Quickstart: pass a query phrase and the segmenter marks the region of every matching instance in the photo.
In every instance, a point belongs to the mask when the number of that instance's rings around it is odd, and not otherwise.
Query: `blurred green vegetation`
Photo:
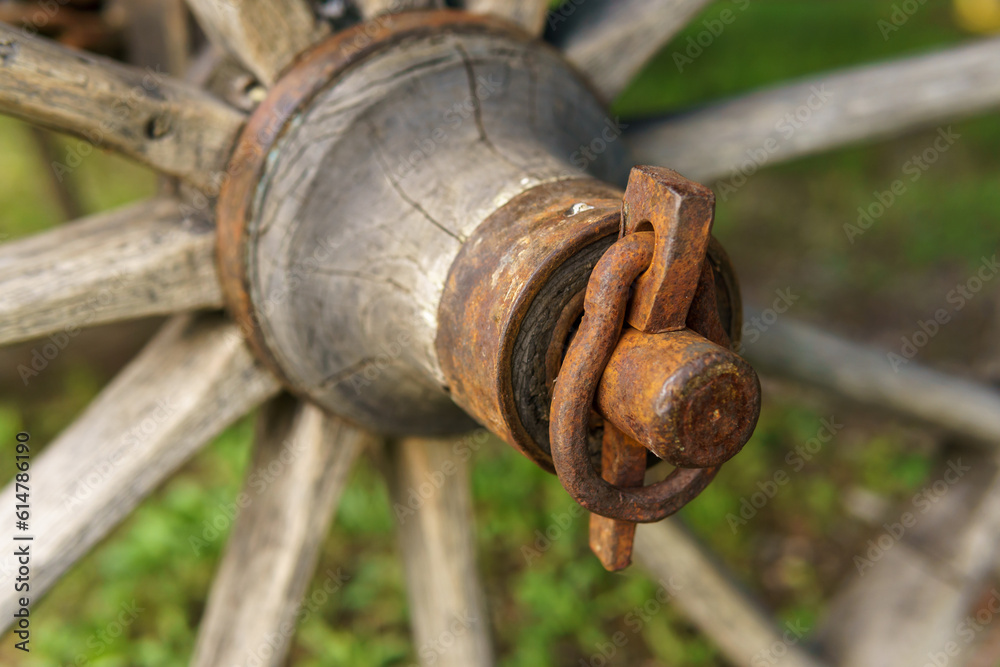
[[[897,176],[909,154],[926,146],[933,131],[814,157],[762,171],[718,210],[718,228],[753,298],[766,299],[774,290],[790,286],[802,297],[795,314],[890,346],[971,267],[1000,247],[998,166],[1000,123],[992,116],[955,124],[963,139],[853,246],[841,228]],[[825,600],[851,568],[850,558],[867,533],[864,525],[845,512],[844,495],[857,488],[891,502],[907,497],[926,480],[931,462],[922,454],[928,435],[813,394],[770,386],[754,440],[681,515],[694,530],[779,616],[815,628]],[[638,624],[628,615],[655,597],[657,586],[635,569],[609,576],[588,552],[586,518],[576,518],[537,559],[526,552],[574,506],[557,481],[499,442],[492,441],[476,455],[473,478],[478,546],[502,666],[584,665],[619,630],[631,639],[608,664],[651,667],[723,664],[714,648],[667,605]],[[0,665],[166,666],[186,664],[209,586],[229,528],[197,549],[190,544],[237,494],[248,459],[252,416],[233,426],[188,464],[52,590],[33,612],[33,650],[29,660],[13,651],[8,637],[0,648]],[[892,0],[740,0],[715,3],[655,59],[614,108],[626,117],[654,115],[816,72],[915,52],[968,39],[954,26],[948,2],[932,0],[886,41],[875,24],[891,11]],[[374,464],[366,459],[354,472],[323,550],[314,585],[322,585],[327,569],[344,571],[348,582],[299,626],[290,663],[297,665],[397,666],[415,663],[388,495]],[[9,444],[19,429],[30,429],[35,443],[48,442],[99,390],[110,371],[77,359],[58,359],[49,374],[59,379],[43,393],[13,385],[0,390],[0,439]],[[31,135],[22,124],[0,118],[0,234],[14,238],[59,224],[61,216]],[[154,192],[154,175],[114,157],[94,153],[70,178],[87,211],[102,210]],[[975,334],[992,311],[984,298],[923,352],[927,359],[972,363],[984,343]],[[673,53],[705,28],[702,22],[735,7],[747,7],[682,74],[674,66]],[[749,498],[780,469],[791,478],[746,524],[732,521]],[[832,417],[844,427],[796,470],[787,457],[819,433],[822,419]],[[113,622],[123,608],[136,609],[134,621],[121,628]],[[0,462],[0,478],[9,479],[14,470],[6,458]]]

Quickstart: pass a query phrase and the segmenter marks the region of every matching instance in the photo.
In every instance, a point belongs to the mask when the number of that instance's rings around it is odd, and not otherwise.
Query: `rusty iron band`
[[[569,329],[576,315],[572,312],[563,322],[551,311],[583,289],[594,265],[618,233],[622,191],[594,180],[578,178],[541,184],[514,197],[479,226],[463,246],[451,267],[439,308],[436,349],[453,401],[544,469],[554,472],[548,446],[546,367],[561,359],[562,346],[558,346],[558,359],[549,359],[549,339],[557,328]],[[526,413],[533,411],[545,414],[544,426],[535,429],[526,421]],[[590,208],[574,214],[574,205],[585,201]]]

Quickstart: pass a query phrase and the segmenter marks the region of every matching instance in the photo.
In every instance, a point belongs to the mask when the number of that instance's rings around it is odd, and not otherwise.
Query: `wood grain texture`
[[[138,69],[90,54],[67,49],[45,39],[28,37],[10,26],[0,25],[0,111],[46,128],[75,135],[97,146],[114,150],[167,174],[178,177],[205,191],[213,191],[227,163],[230,148],[244,120],[244,115],[208,94],[153,69]],[[88,146],[76,149],[77,159],[85,159]],[[66,171],[71,171],[75,165],[67,158]]]
[[[329,33],[327,25],[317,20],[308,0],[186,0],[202,27],[214,43],[233,54],[266,85],[271,85],[296,56]]]
[[[994,609],[998,603],[996,589],[992,587],[997,552],[1000,547],[1000,477],[995,454],[958,448],[945,451],[940,464],[917,495],[926,492],[921,500],[910,499],[890,512],[869,542],[860,544],[847,580],[831,601],[818,639],[835,664],[857,667],[907,667],[932,664],[966,665],[975,653],[968,636],[988,623],[964,622],[969,617],[975,618],[978,605],[987,599]]]
[[[204,666],[257,664],[272,667],[283,665],[297,624],[296,619],[322,544],[353,463],[369,438],[367,434],[323,413],[320,409],[284,395],[274,400],[259,416],[254,453],[241,494],[235,500],[239,513],[213,584],[200,625],[192,665]],[[335,593],[342,584],[342,575],[326,576],[324,595]]]
[[[411,10],[443,8],[445,4],[444,0],[355,0],[354,3],[364,19],[368,20],[378,16]]]
[[[870,406],[887,410],[942,427],[994,446],[1000,446],[1000,391],[977,382],[927,368],[912,360],[893,366],[885,351],[856,344],[784,316],[779,318],[755,341],[745,341],[743,355],[760,372],[814,385]],[[744,318],[748,323],[760,313],[747,307]]]
[[[519,25],[532,35],[540,35],[544,32],[549,4],[547,0],[466,0],[465,9],[471,12],[485,14],[492,14],[508,20]]]
[[[783,628],[778,629],[757,602],[751,599],[734,583],[731,576],[715,564],[715,557],[696,541],[677,520],[669,519],[655,524],[638,524],[634,549],[635,559],[659,584],[657,601],[669,596],[668,604],[677,608],[718,647],[729,663],[737,667],[757,667],[764,664],[782,667],[819,667],[825,663],[806,652],[800,645],[802,637],[789,636],[796,641],[785,641]]]
[[[807,154],[895,134],[918,127],[943,123],[966,116],[1000,108],[1000,37],[965,46],[893,62],[827,74],[800,82],[765,90],[659,121],[633,126],[628,135],[639,163],[667,165],[693,179],[706,181],[753,173],[756,169]]]
[[[470,450],[461,447],[458,440],[411,439],[389,445],[389,487],[397,521],[406,577],[411,620],[421,665],[442,667],[491,667],[494,663],[490,627],[476,565],[468,458]]]
[[[258,187],[253,213],[245,227],[250,246],[245,258],[248,292],[256,308],[269,308],[261,323],[261,338],[293,385],[303,387],[317,404],[382,433],[438,435],[472,427],[443,390],[445,383],[436,352],[438,308],[452,262],[475,227],[518,194],[541,184],[592,175],[615,181],[626,155],[619,131],[579,78],[570,73],[556,54],[528,39],[477,30],[466,35],[456,29],[445,34],[408,38],[349,69],[318,95],[275,142]],[[596,140],[601,142],[591,161],[580,150]],[[401,18],[386,17],[386,26]]]
[[[65,571],[124,519],[138,503],[226,426],[280,390],[276,381],[253,361],[235,326],[216,315],[178,317],[170,321],[144,351],[123,370],[58,438],[32,459],[30,533],[33,537],[30,600],[34,605]],[[18,596],[13,587],[18,565],[11,549],[0,554],[0,630],[9,626]],[[0,498],[13,508],[15,489],[13,481],[0,491]],[[0,533],[6,544],[13,544],[14,528],[12,521]],[[42,443],[32,441],[34,452]]]
[[[76,221],[37,235],[0,245],[0,345],[50,334],[65,340],[78,334],[80,328],[114,321],[207,308],[221,308],[222,297],[213,259],[214,231],[208,221],[183,218],[178,203],[169,199],[157,199]]]
[[[549,21],[553,43],[565,52],[566,57],[588,76],[608,102],[620,94],[649,60],[656,53],[703,8],[708,4],[709,0],[588,0],[581,3],[571,3],[566,7],[553,13]]]

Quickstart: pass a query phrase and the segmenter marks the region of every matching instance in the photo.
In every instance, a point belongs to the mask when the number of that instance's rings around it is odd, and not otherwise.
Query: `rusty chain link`
[[[585,313],[576,335],[568,348],[554,388],[551,415],[551,439],[553,460],[559,476],[567,490],[582,506],[599,515],[631,522],[654,522],[669,516],[699,494],[713,478],[719,468],[677,468],[664,480],[648,487],[624,488],[611,484],[600,477],[591,463],[587,443],[588,423],[599,381],[618,342],[624,322],[632,284],[651,264],[655,245],[654,233],[639,232],[627,235],[612,245],[597,264],[590,278],[584,304]]]
[[[632,170],[622,206],[621,236],[598,261],[587,283],[582,322],[568,347],[555,382],[550,410],[550,441],[554,467],[565,489],[591,513],[591,547],[609,571],[629,565],[636,523],[658,521],[674,513],[698,495],[714,477],[721,464],[737,453],[752,433],[760,407],[759,383],[751,367],[730,349],[730,339],[720,321],[712,266],[706,260],[714,211],[714,194],[708,189],[664,168],[638,167]],[[593,467],[588,440],[591,413],[596,408],[604,419],[600,475]],[[648,451],[676,466],[664,481],[643,486]]]

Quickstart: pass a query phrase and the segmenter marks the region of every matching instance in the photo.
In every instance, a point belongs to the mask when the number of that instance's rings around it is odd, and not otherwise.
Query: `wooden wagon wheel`
[[[453,383],[466,371],[449,367],[440,343],[476,335],[467,318],[482,305],[448,283],[459,254],[487,293],[508,278],[492,271],[520,261],[515,253],[478,265],[482,223],[526,216],[575,218],[588,252],[574,246],[535,288],[536,303],[564,305],[606,246],[611,203],[621,192],[583,175],[621,186],[630,160],[603,103],[618,94],[654,52],[709,2],[705,0],[595,0],[567,3],[553,24],[551,46],[541,42],[548,1],[465,0],[461,12],[418,0],[357,0],[355,9],[364,23],[341,19],[334,31],[307,0],[188,0],[210,42],[240,64],[208,56],[195,78],[207,86],[66,49],[21,27],[0,27],[0,111],[129,156],[174,180],[158,198],[0,247],[0,343],[11,343],[150,314],[176,316],[32,466],[32,602],[187,459],[236,418],[263,404],[251,473],[281,461],[276,481],[240,515],[212,589],[193,664],[282,663],[296,612],[347,472],[374,429],[390,437],[391,489],[400,498],[441,469],[445,483],[401,528],[417,641],[433,641],[465,614],[477,619],[434,664],[489,665],[494,661],[468,533],[471,514],[464,464],[444,435],[471,425],[446,392],[495,430],[520,443],[501,409],[519,411],[526,432],[533,427],[529,403],[483,407],[484,398]],[[932,55],[848,71],[763,91],[624,132],[638,162],[665,165],[705,182],[739,171],[752,151],[767,150],[770,163],[1000,107],[1000,40],[993,39]],[[763,367],[989,440],[1000,438],[1000,401],[995,392],[909,364],[897,375],[880,372],[867,350],[785,322],[747,356]],[[681,573],[693,584],[675,600],[735,664],[749,664],[754,647],[782,637],[682,531],[668,521],[639,531],[638,560],[664,575]],[[20,604],[14,586],[17,564],[6,549],[0,561],[0,616],[9,627]],[[789,140],[775,136],[774,120],[799,107],[820,88],[827,97]],[[550,314],[525,307],[517,323],[551,338]],[[781,664],[820,665],[820,659],[788,645]],[[530,340],[511,343],[510,356],[530,360]],[[5,524],[1,538],[10,545],[17,532]],[[955,398],[942,410],[941,386]],[[524,386],[543,381],[525,371]],[[528,449],[544,466],[546,451]],[[564,279],[562,293],[544,287]]]

